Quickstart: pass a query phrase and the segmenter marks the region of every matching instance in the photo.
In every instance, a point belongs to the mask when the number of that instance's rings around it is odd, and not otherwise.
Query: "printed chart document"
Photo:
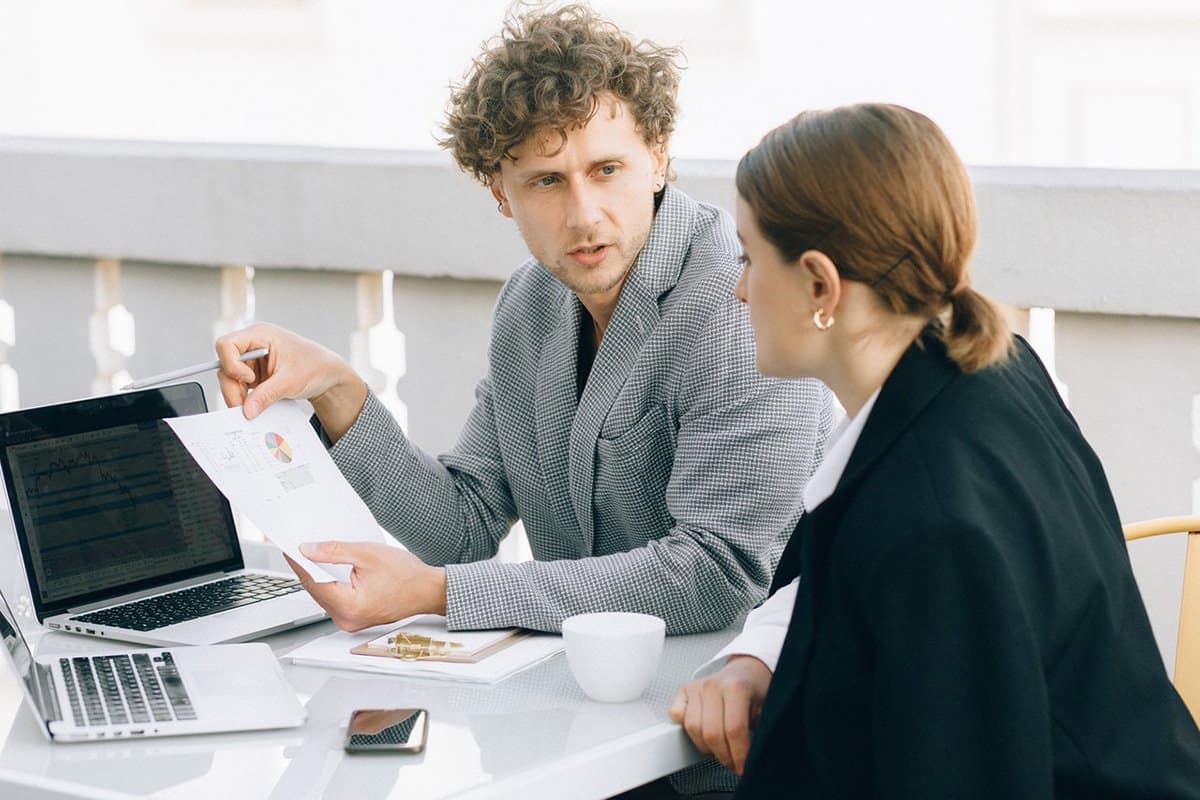
[[[253,420],[246,420],[240,407],[165,420],[218,489],[276,545],[320,583],[336,580],[332,572],[348,578],[349,567],[318,566],[299,553],[300,544],[327,540],[383,542],[381,529],[364,503],[341,474],[309,422],[312,407],[303,401],[285,400],[273,404]]]

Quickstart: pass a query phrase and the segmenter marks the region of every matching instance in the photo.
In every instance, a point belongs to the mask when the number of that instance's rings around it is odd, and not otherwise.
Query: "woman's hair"
[[[904,107],[881,104],[860,104],[823,111],[806,111],[772,131],[742,158],[736,172],[736,189],[753,212],[760,230],[788,262],[795,261],[809,248],[826,253],[844,278],[868,284],[893,312],[926,317],[938,329],[952,360],[967,373],[1006,359],[1012,345],[1007,322],[995,303],[970,287],[968,264],[976,238],[976,216],[972,188],[966,169],[942,131],[927,117]]]
[[[583,5],[569,5],[556,10],[531,12],[507,19],[499,36],[486,44],[461,84],[452,89],[441,145],[450,151],[460,167],[486,185],[490,184],[503,159],[511,157],[511,151],[537,130],[556,130],[565,145],[567,129],[587,122],[597,110],[602,95],[610,94],[628,104],[647,145],[665,142],[675,127],[676,96],[679,83],[678,50],[643,41],[635,43],[630,36]]]

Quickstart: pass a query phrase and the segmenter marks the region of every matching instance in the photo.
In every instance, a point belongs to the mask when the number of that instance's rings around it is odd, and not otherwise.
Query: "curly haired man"
[[[676,120],[677,51],[637,41],[584,6],[569,6],[513,18],[479,56],[451,99],[443,145],[495,197],[499,213],[514,220],[532,256],[504,285],[495,306],[487,372],[477,386],[477,401],[454,448],[434,459],[418,450],[348,364],[321,346],[274,326],[256,325],[218,340],[224,398],[251,417],[280,397],[309,397],[339,467],[382,524],[407,548],[322,542],[303,549],[315,561],[354,564],[354,583],[304,584],[339,626],[351,631],[421,613],[444,613],[452,630],[516,626],[554,632],[568,615],[601,610],[637,611],[661,616],[672,634],[721,629],[763,598],[784,539],[800,514],[801,490],[819,457],[831,418],[827,392],[818,384],[771,381],[756,374],[749,318],[734,297],[739,250],[728,214],[693,200],[670,184],[669,140]],[[535,560],[520,564],[490,560],[516,519],[522,519]],[[239,353],[263,345],[271,348],[271,367],[261,375],[236,359]]]

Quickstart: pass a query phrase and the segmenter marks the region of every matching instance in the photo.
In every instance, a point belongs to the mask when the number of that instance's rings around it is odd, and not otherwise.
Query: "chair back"
[[[1158,518],[1125,525],[1122,531],[1127,542],[1152,536],[1185,532],[1187,537],[1181,607],[1173,683],[1195,720],[1200,724],[1200,515]]]

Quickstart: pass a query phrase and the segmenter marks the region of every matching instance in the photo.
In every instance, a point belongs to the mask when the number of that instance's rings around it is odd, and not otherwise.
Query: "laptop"
[[[243,641],[326,618],[292,574],[245,569],[230,506],[162,419],[207,411],[201,386],[193,382],[0,414],[0,459],[16,535],[38,621],[55,630],[155,645],[193,645]]]
[[[51,741],[72,742],[295,727],[304,723],[305,710],[287,683],[269,646],[259,643],[147,650],[35,659],[4,596],[0,592],[0,636],[7,661],[20,680],[27,704],[42,724],[38,726]]]

